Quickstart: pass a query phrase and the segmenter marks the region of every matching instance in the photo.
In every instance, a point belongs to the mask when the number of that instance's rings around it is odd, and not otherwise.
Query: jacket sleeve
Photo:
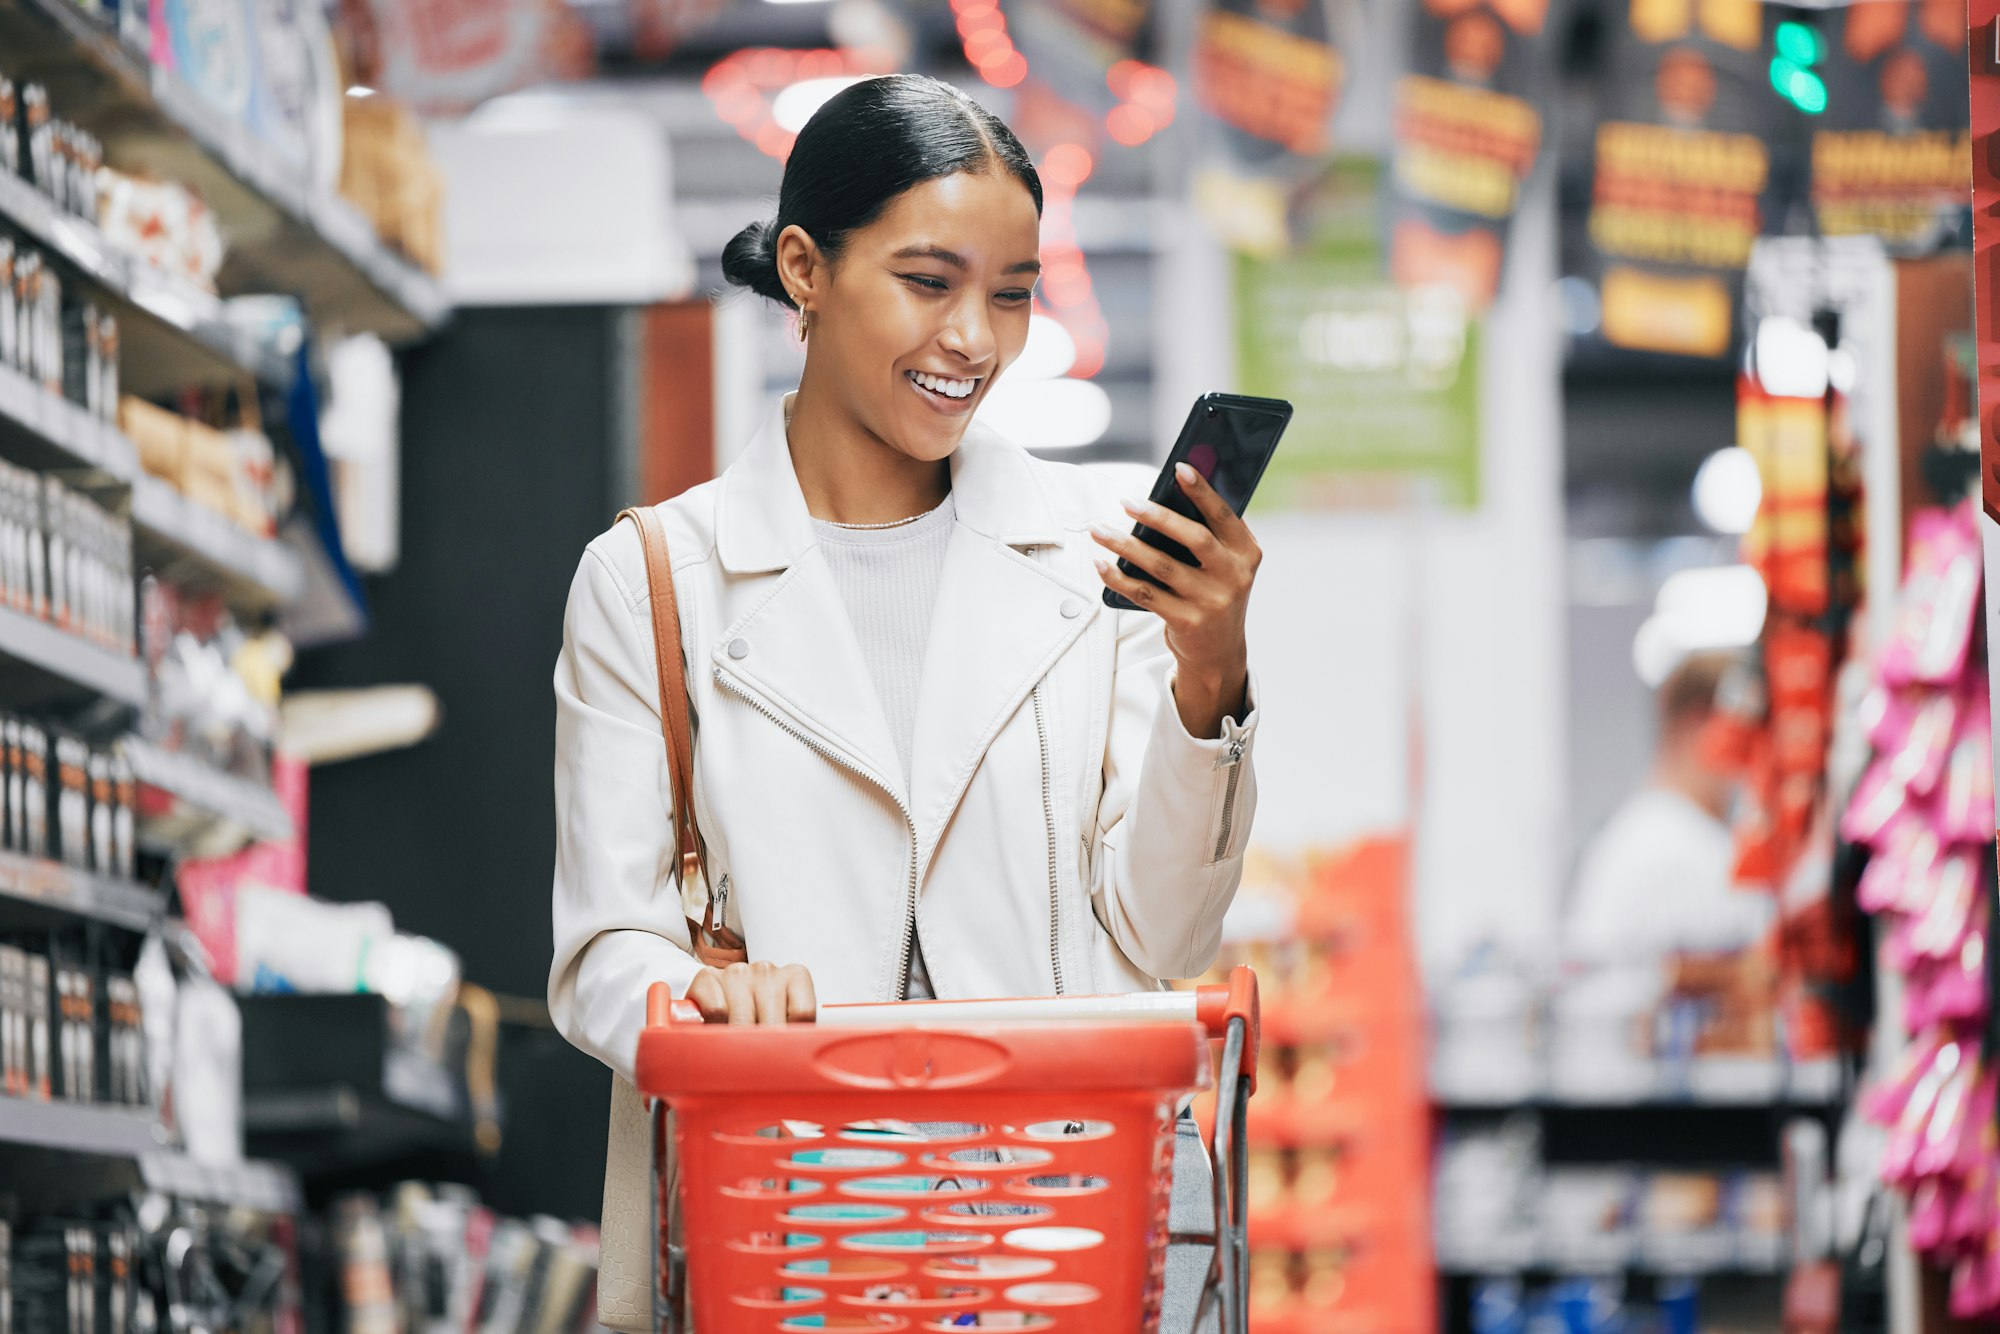
[[[1127,610],[1118,614],[1113,703],[1108,727],[1093,869],[1093,911],[1132,964],[1155,978],[1193,978],[1212,966],[1220,945],[1222,920],[1236,890],[1257,797],[1251,753],[1257,721],[1255,679],[1250,680],[1243,719],[1225,718],[1219,738],[1197,740],[1183,725],[1172,695],[1174,663],[1157,616]]]
[[[674,873],[668,768],[658,705],[650,621],[601,552],[587,549],[571,587],[554,681],[556,704],[555,786],[557,842],[553,889],[554,954],[548,989],[548,1007],[554,1023],[569,1041],[629,1078],[632,1074],[649,983],[666,980],[679,996],[701,966],[693,956]]]

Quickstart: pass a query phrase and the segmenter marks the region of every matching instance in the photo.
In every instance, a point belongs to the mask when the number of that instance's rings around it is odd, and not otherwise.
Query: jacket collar
[[[717,550],[723,566],[733,574],[765,573],[787,568],[818,541],[788,450],[786,424],[795,392],[785,394],[766,416],[747,449],[723,474],[717,524]],[[1060,527],[1034,472],[1029,454],[976,421],[969,425],[950,461],[955,514],[959,523],[1011,547],[1060,543]]]

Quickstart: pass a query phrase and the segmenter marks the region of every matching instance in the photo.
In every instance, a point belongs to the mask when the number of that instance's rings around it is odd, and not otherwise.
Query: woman
[[[696,739],[694,797],[718,923],[742,935],[752,962],[705,970],[693,956],[677,885],[643,549],[631,525],[617,525],[588,546],[571,591],[556,678],[558,843],[549,1010],[569,1040],[629,1077],[649,983],[664,980],[712,1019],[744,1024],[810,1018],[817,1003],[1132,991],[1203,972],[1213,961],[1255,803],[1249,751],[1256,726],[1243,619],[1260,552],[1246,527],[1190,469],[1181,478],[1208,527],[1140,501],[1119,508],[1091,472],[1038,460],[970,423],[972,414],[1026,343],[1039,247],[1040,179],[1007,127],[949,85],[916,76],[862,81],[829,100],[800,133],[785,170],[775,222],[745,227],[723,256],[728,280],[793,308],[808,352],[799,386],[724,475],[660,506],[672,557]],[[1202,564],[1183,566],[1128,535],[1136,518],[1185,544]],[[1146,610],[1117,613],[1100,600],[1108,586]],[[1205,1218],[1206,1178],[1189,1180],[1193,1218]],[[1120,555],[1160,578],[1160,588],[1117,570]]]

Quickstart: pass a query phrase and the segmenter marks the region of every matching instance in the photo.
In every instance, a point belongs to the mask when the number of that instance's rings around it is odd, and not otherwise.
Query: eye
[[[1032,300],[1033,294],[1032,290],[1026,289],[1010,289],[997,294],[998,299],[1009,304],[1020,304]]]
[[[944,281],[928,275],[909,273],[899,275],[903,280],[922,290],[941,292],[948,290],[948,284]]]

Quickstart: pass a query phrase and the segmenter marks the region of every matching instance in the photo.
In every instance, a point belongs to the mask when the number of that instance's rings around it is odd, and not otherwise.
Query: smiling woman
[[[826,1002],[1142,992],[1209,967],[1239,878],[1256,792],[1250,757],[1256,722],[1243,619],[1260,554],[1247,527],[1193,470],[1180,481],[1206,525],[1146,502],[1121,506],[1100,475],[1033,456],[974,418],[1027,346],[1039,263],[1040,178],[1007,126],[948,84],[900,74],[855,84],[830,97],[801,130],[786,167],[775,219],[746,227],[724,252],[728,278],[794,310],[808,349],[800,381],[725,475],[640,515],[654,537],[621,523],[590,545],[573,586],[556,680],[558,838],[550,1012],[570,1040],[630,1076],[649,982],[663,981],[713,1021],[746,1024],[808,1020]],[[1168,1251],[1163,1328],[1189,1329],[1210,1248],[1178,1244]],[[1175,1149],[1175,1228],[1200,1224],[1213,1196],[1199,1137],[1183,1132]],[[684,667],[692,755],[664,753],[659,695]],[[1124,555],[1161,580],[1143,587],[1143,611],[1112,610],[1100,594],[1128,583],[1111,558]],[[611,1187],[644,1169],[642,1117],[615,1139]],[[1182,564],[1129,536],[1132,517],[1175,537],[1200,563]],[[678,846],[674,782],[686,782],[701,829]],[[1069,355],[1059,348],[1023,365],[1045,377]]]
[[[915,77],[864,80],[829,99],[802,132],[789,160],[774,221],[747,226],[725,251],[724,270],[730,280],[798,310],[800,335],[812,342],[793,420],[794,437],[813,444],[794,458],[813,514],[837,522],[872,524],[935,509],[950,485],[944,462],[988,389],[1025,346],[1039,261],[1040,180],[1024,149],[1003,123],[951,86]]]

